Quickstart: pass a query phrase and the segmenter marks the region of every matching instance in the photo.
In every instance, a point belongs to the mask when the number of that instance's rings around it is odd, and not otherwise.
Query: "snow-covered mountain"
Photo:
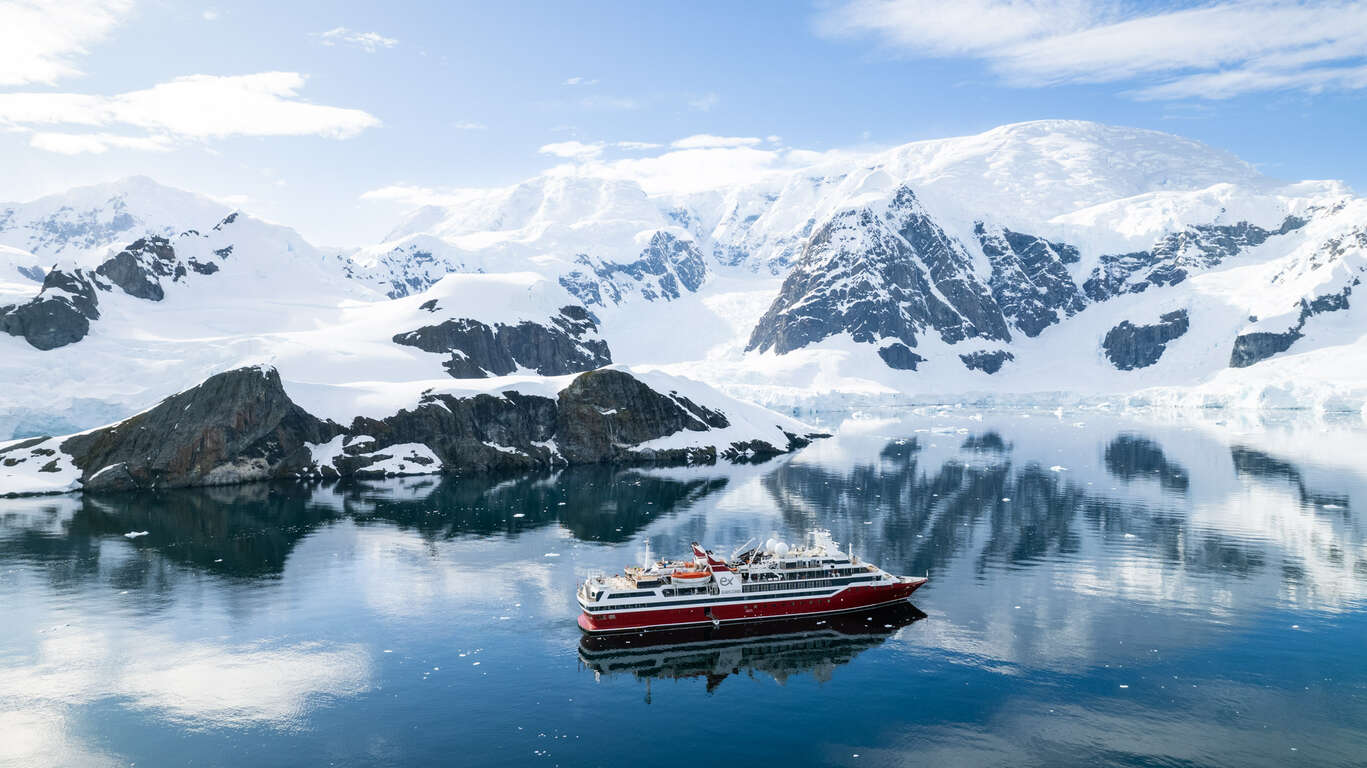
[[[216,221],[230,212],[229,207],[205,197],[161,185],[146,177],[138,176],[113,182],[77,188],[24,203],[0,203],[0,245],[11,254],[0,266],[6,270],[0,281],[13,279],[8,267],[19,253],[29,253],[34,263],[15,266],[39,267],[44,272],[55,263],[87,267],[92,260],[100,261],[109,249],[121,247],[143,236],[173,237],[188,228]],[[41,283],[41,272],[33,273],[30,269],[29,279]]]
[[[1367,204],[1338,182],[1270,180],[1230,154],[1168,134],[1072,121],[1040,121],[836,159],[713,189],[664,192],[597,167],[559,168],[511,187],[465,191],[408,215],[383,243],[338,251],[315,248],[290,230],[227,211],[207,200],[138,178],[6,208],[0,216],[0,267],[14,271],[0,283],[1,435],[61,431],[113,421],[236,365],[271,362],[300,404],[321,417],[387,416],[435,384],[496,390],[508,376],[559,375],[612,363],[702,380],[730,393],[774,405],[974,399],[1093,400],[1361,408],[1367,401],[1367,329],[1353,295],[1367,266]]]

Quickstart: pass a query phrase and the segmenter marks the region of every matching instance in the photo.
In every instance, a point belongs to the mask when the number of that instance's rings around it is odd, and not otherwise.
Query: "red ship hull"
[[[836,594],[822,598],[758,600],[651,610],[641,610],[593,614],[581,612],[577,623],[586,632],[599,633],[682,627],[694,625],[766,620],[852,611],[893,603],[907,598],[927,580],[923,579],[909,579],[890,584],[848,587]]]

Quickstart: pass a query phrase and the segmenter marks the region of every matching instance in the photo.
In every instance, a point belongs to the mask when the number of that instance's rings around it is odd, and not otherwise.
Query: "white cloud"
[[[147,130],[146,137],[117,136],[105,133],[56,133],[35,135],[34,146],[60,152],[100,152],[113,147],[152,149],[175,140],[199,140],[240,135],[252,136],[313,135],[343,140],[381,123],[377,118],[361,110],[312,104],[297,97],[307,78],[297,72],[271,72],[237,76],[190,75],[142,90],[109,96],[74,93],[25,92],[0,94],[0,126],[23,129],[58,125],[100,128],[119,126]]]
[[[471,121],[459,121],[452,124],[453,129],[468,131],[480,131],[487,130],[488,126],[483,123]]]
[[[597,79],[588,79],[576,76],[565,79],[564,84],[570,86],[588,86],[597,84],[600,81]]]
[[[567,161],[548,170],[547,174],[583,176],[629,180],[637,183],[649,194],[683,194],[712,190],[730,185],[755,183],[799,169],[832,166],[845,167],[870,153],[865,151],[832,150],[823,152],[780,147],[764,148],[753,146],[761,140],[701,135],[681,139],[664,148],[658,144],[631,141],[583,143],[576,140],[543,146],[541,153],[563,158]],[[395,184],[365,192],[361,197],[365,200],[394,203],[409,208],[431,205],[453,207],[469,204],[488,195],[488,189],[443,189],[407,184]],[[665,149],[658,154],[605,159],[602,152],[609,148],[638,151]]]
[[[640,109],[642,105],[637,100],[625,97],[597,96],[589,96],[579,100],[580,106],[586,109],[612,111],[628,111]]]
[[[602,143],[588,144],[574,140],[552,143],[544,145],[537,151],[541,153],[569,159],[586,160],[598,157],[602,153],[603,147]]]
[[[131,9],[132,0],[10,0],[0,3],[0,85],[11,86],[35,83],[52,84],[62,78],[82,74],[73,62],[75,58],[86,53],[90,46],[103,40]]]
[[[318,34],[323,45],[332,46],[340,43],[354,46],[360,48],[368,53],[375,53],[381,48],[391,48],[398,44],[398,39],[386,37],[374,32],[358,32],[340,26]]]
[[[207,9],[202,12],[202,18],[207,21],[215,21],[220,18],[220,14],[217,10],[210,8],[212,9]]]
[[[762,143],[761,139],[753,137],[726,137],[707,134],[698,134],[671,142],[670,147],[677,149],[720,148],[753,146]]]
[[[29,142],[32,147],[55,153],[70,155],[87,154],[101,154],[112,148],[152,151],[168,151],[171,147],[171,141],[163,136],[128,136],[105,133],[94,133],[78,134],[55,132],[35,132],[31,137]]]
[[[362,200],[393,203],[410,208],[429,205],[454,206],[465,204],[477,199],[486,194],[486,190],[466,188],[443,189],[409,184],[394,184],[365,192],[360,196]]]
[[[648,194],[682,194],[716,189],[727,185],[752,183],[797,169],[823,165],[832,161],[848,163],[854,154],[843,150],[823,152],[785,148],[759,148],[762,140],[755,138],[714,136],[702,134],[673,141],[666,150],[658,154],[607,160],[602,157],[603,143],[587,144],[567,142],[555,152],[546,152],[572,161],[550,169],[549,173],[615,178],[636,181]],[[614,146],[626,149],[645,142],[617,142]],[[399,199],[399,193],[389,193],[389,199]]]
[[[719,103],[719,98],[717,94],[713,93],[708,93],[703,95],[689,100],[688,104],[691,109],[698,111],[709,111]]]
[[[1307,0],[1297,3],[1228,0],[1199,6],[1141,10],[1097,0],[963,0],[945,4],[934,0],[849,0],[820,17],[821,29],[836,35],[874,35],[908,55],[918,57],[969,57],[984,60],[1011,85],[1031,87],[1071,83],[1138,82],[1128,93],[1140,99],[1225,98],[1245,93],[1278,90],[1350,90],[1367,88],[1367,4],[1337,0]]]

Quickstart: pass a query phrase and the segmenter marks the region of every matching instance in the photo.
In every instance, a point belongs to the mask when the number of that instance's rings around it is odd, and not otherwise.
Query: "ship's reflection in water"
[[[819,681],[829,681],[837,667],[851,662],[858,654],[877,646],[911,623],[927,616],[908,601],[861,611],[813,617],[655,631],[583,636],[579,645],[579,659],[599,679],[605,675],[630,675],[640,679],[703,679],[710,693],[731,675],[765,675],[782,684],[794,675],[809,674]]]
[[[1358,423],[1146,422],[1101,414],[943,410],[854,419],[793,457],[757,465],[637,470],[589,467],[539,475],[412,478],[332,484],[269,484],[119,496],[0,499],[0,765],[321,764],[611,765],[675,760],[683,743],[798,765],[1360,765],[1367,752],[1367,517],[1367,431]],[[693,539],[725,552],[751,537],[796,540],[816,526],[892,573],[931,577],[910,606],[786,623],[731,625],[691,633],[581,637],[574,587],[590,572],[614,572],[646,555],[682,556]]]

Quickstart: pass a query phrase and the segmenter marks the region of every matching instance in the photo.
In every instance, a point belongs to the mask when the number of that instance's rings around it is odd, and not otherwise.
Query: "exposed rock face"
[[[920,363],[925,362],[925,358],[911,351],[909,347],[899,342],[895,342],[878,350],[879,355],[889,367],[894,369],[915,371]]]
[[[571,463],[590,463],[621,460],[631,454],[641,452],[633,446],[684,430],[703,432],[713,428],[724,428],[730,425],[724,414],[703,407],[676,393],[660,394],[623,371],[604,370],[583,374],[559,394],[556,430],[562,455]],[[701,457],[685,454],[671,456],[662,454],[666,460],[697,460]]]
[[[311,466],[312,456],[306,444],[325,442],[342,431],[339,426],[313,417],[288,399],[275,369],[250,367],[215,375],[196,387],[173,396],[158,405],[115,425],[68,438],[61,449],[72,456],[87,491],[225,484],[293,475]]]
[[[927,213],[909,188],[901,187],[883,212],[865,208],[840,212],[814,233],[771,307],[753,330],[747,349],[784,353],[847,331],[856,342],[869,343],[892,338],[913,349],[919,334],[934,331],[948,344],[971,338],[1010,341],[1010,334],[1000,310],[987,287],[974,275],[971,260],[960,242],[947,236]]]
[[[994,374],[1000,370],[1004,363],[1015,359],[1013,353],[1003,350],[994,350],[992,351],[978,351],[968,354],[963,354],[959,356],[964,365],[971,370],[980,370],[988,374]]]
[[[79,341],[88,334],[91,321],[100,318],[96,284],[82,269],[69,272],[54,269],[45,276],[39,295],[25,303],[0,307],[0,331],[23,338],[38,350],[49,350]]]
[[[186,274],[186,266],[177,259],[174,249],[166,238],[153,236],[136,240],[121,252],[97,267],[95,271],[129,295],[153,301],[161,301],[165,296],[159,278],[182,279]]]
[[[1072,279],[1065,265],[1080,261],[1080,254],[1075,247],[1002,228],[989,229],[980,222],[975,225],[975,233],[992,269],[989,285],[996,302],[1013,326],[1029,337],[1035,337],[1047,327],[1079,312],[1086,307],[1086,300]]]
[[[1137,325],[1124,321],[1108,331],[1102,343],[1107,357],[1118,370],[1130,370],[1151,366],[1158,361],[1166,348],[1166,344],[1184,335],[1189,328],[1188,312],[1184,309],[1162,314],[1159,323],[1151,325]]]
[[[508,393],[457,397],[446,394],[424,396],[419,405],[382,419],[358,417],[347,427],[313,417],[289,399],[274,368],[249,367],[220,374],[116,425],[62,439],[40,438],[6,446],[0,461],[52,463],[54,473],[69,457],[86,492],[227,484],[283,477],[332,477],[505,469],[545,469],[573,464],[714,463],[719,459],[749,461],[797,449],[819,435],[784,434],[784,444],[778,446],[759,438],[701,447],[653,448],[644,444],[684,431],[702,433],[731,426],[727,416],[675,392],[659,392],[627,373],[607,368],[582,374],[555,398]]]
[[[1310,301],[1302,299],[1296,324],[1283,332],[1250,332],[1236,337],[1229,365],[1236,368],[1247,367],[1285,351],[1304,336],[1303,329],[1310,318],[1320,314],[1348,309],[1350,296],[1354,287],[1360,284],[1360,279],[1355,278],[1352,283],[1337,293],[1321,295]]]
[[[473,319],[453,319],[394,336],[394,343],[416,347],[428,352],[452,355],[443,365],[454,378],[478,378],[510,374],[520,367],[534,370],[541,375],[561,375],[595,369],[611,363],[611,356],[606,341],[596,338],[597,328],[593,318],[582,306],[569,305],[560,309],[547,325],[524,321],[515,325],[498,324],[491,326]],[[427,302],[421,308],[434,312],[440,308],[433,302]]]
[[[1249,248],[1260,245],[1272,236],[1286,234],[1305,226],[1306,220],[1289,215],[1278,229],[1269,230],[1244,222],[1233,225],[1198,225],[1164,236],[1147,251],[1102,256],[1100,262],[1082,287],[1089,298],[1099,302],[1123,293],[1139,293],[1152,286],[1168,286],[1182,283],[1192,272],[1211,268]]]
[[[498,396],[483,394],[463,399],[444,394],[426,397],[419,406],[383,419],[356,418],[346,432],[375,439],[366,452],[383,452],[385,446],[404,444],[428,445],[447,470],[534,469],[576,464],[611,463],[713,463],[719,459],[738,461],[774,455],[806,446],[815,435],[786,434],[786,446],[757,441],[700,449],[653,449],[640,447],[644,443],[684,431],[701,432],[730,426],[725,414],[696,403],[676,392],[660,393],[623,371],[604,369],[581,374],[554,399],[508,392]]]
[[[707,274],[704,256],[693,241],[679,238],[669,232],[659,231],[653,235],[651,241],[636,260],[626,264],[595,260],[581,253],[577,260],[584,268],[572,271],[558,279],[560,284],[584,304],[602,306],[621,303],[627,294],[637,292],[648,301],[679,299],[683,291],[696,292],[705,280]]]
[[[183,280],[191,271],[208,276],[220,270],[217,263],[180,258],[169,240],[159,236],[148,236],[135,241],[122,251],[100,264],[92,271],[77,269],[69,271],[54,269],[45,276],[38,296],[24,303],[0,307],[0,331],[24,338],[37,349],[48,350],[80,341],[89,333],[90,322],[99,319],[99,294],[110,292],[116,287],[131,296],[150,301],[161,301],[165,295],[163,281],[176,282]],[[222,260],[232,253],[231,246],[213,252]],[[216,231],[237,218],[235,213],[215,226]],[[198,235],[193,229],[186,235]]]

